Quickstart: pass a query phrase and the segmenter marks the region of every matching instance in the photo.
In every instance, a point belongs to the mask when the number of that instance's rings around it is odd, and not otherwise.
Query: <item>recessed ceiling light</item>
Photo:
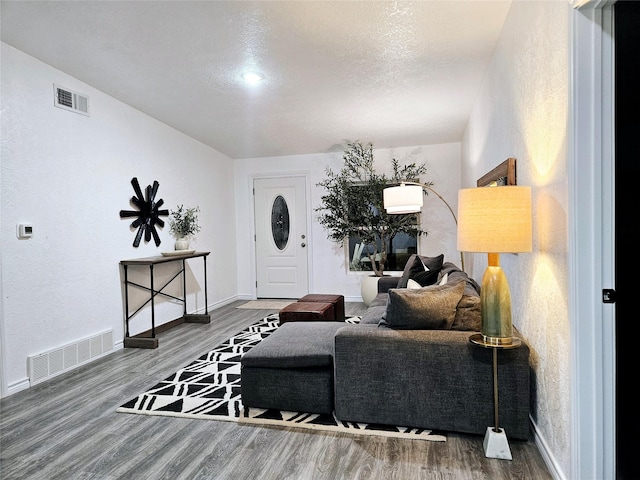
[[[256,84],[263,80],[264,79],[264,75],[260,73],[256,72],[247,72],[243,74],[242,73],[242,78],[249,84]]]

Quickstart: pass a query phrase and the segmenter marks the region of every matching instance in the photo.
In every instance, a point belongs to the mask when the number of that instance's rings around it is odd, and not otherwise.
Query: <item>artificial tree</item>
[[[327,178],[316,185],[325,188],[325,193],[321,198],[321,205],[314,210],[319,213],[318,222],[327,230],[329,239],[339,243],[350,237],[357,236],[368,246],[366,250],[373,270],[376,276],[383,276],[388,256],[388,248],[395,235],[402,233],[413,236],[427,234],[420,226],[415,214],[387,214],[383,205],[383,191],[386,187],[396,185],[403,181],[415,181],[427,171],[426,165],[413,163],[401,166],[395,158],[391,159],[392,172],[390,177],[383,173],[377,173],[374,167],[374,156],[372,143],[363,144],[358,141],[347,144],[343,154],[344,165],[338,173],[327,167],[326,172]],[[432,182],[421,182],[430,187]]]

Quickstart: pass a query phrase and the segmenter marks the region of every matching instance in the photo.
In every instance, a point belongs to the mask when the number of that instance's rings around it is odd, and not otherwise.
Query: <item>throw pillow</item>
[[[398,281],[397,288],[406,288],[408,280],[416,275],[425,271],[426,270],[439,272],[443,266],[444,253],[436,257],[429,257],[412,254],[408,260],[402,275]]]
[[[462,297],[465,285],[464,281],[452,284],[427,286],[416,290],[410,289],[391,289],[388,293],[387,307],[380,324],[396,329],[450,329],[454,321],[456,313],[456,308]]]
[[[430,270],[434,271],[438,271],[443,267],[444,254],[440,254],[439,256],[433,257],[419,256],[423,263],[425,267],[426,267]]]
[[[420,284],[423,287],[435,284],[439,275],[439,271],[435,270],[436,271],[428,270],[416,274],[411,277],[410,280],[413,280]]]
[[[448,281],[448,273],[445,273],[442,277],[439,283],[439,285],[443,285],[447,283]]]
[[[429,271],[429,267],[425,266],[423,262],[418,255],[416,255],[414,260],[409,271],[409,276],[411,277],[417,274],[427,271]]]
[[[398,282],[397,288],[406,288],[408,280],[414,275],[424,270],[424,266],[421,261],[416,254],[412,254],[409,258],[405,267],[403,273]]]
[[[422,285],[421,285],[416,281],[412,279],[409,279],[407,283],[407,288],[410,289],[418,289],[422,288]]]

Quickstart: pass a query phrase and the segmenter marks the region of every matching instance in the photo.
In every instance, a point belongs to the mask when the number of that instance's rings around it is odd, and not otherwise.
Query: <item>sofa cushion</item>
[[[329,367],[333,365],[334,334],[346,324],[332,321],[325,322],[319,321],[316,322],[296,322],[286,323],[244,354],[241,361],[242,367],[277,368],[285,369],[292,368]]]
[[[461,299],[465,286],[465,282],[459,282],[428,286],[420,289],[393,289],[389,291],[386,310],[379,324],[396,329],[450,329],[455,319],[457,306]]]
[[[384,315],[386,311],[386,303],[385,305],[369,306],[365,312],[361,317],[360,324],[367,324],[378,325],[381,319]],[[384,294],[385,298],[388,294]]]
[[[386,294],[390,288],[397,288],[398,281],[400,280],[400,276],[391,276],[385,275],[378,278],[378,293],[384,293],[386,298]]]
[[[388,296],[388,292],[383,292],[385,293],[378,293],[369,306],[369,308],[374,307],[382,306],[382,307],[386,308]]]
[[[412,254],[408,260],[402,275],[398,281],[397,288],[406,288],[407,286],[408,279],[412,278],[422,284],[423,283],[413,278],[417,275],[426,271],[435,272],[439,272],[443,266],[444,254],[441,254],[435,257],[428,257],[415,254]],[[436,276],[431,283],[435,283],[437,280],[437,273]]]

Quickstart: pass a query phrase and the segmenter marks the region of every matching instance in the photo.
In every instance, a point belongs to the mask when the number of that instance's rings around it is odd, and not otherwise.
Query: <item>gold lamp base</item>
[[[510,289],[506,276],[499,263],[499,253],[488,253],[488,266],[483,275],[481,289],[482,333],[484,342],[493,345],[508,345],[512,343],[512,323]]]

